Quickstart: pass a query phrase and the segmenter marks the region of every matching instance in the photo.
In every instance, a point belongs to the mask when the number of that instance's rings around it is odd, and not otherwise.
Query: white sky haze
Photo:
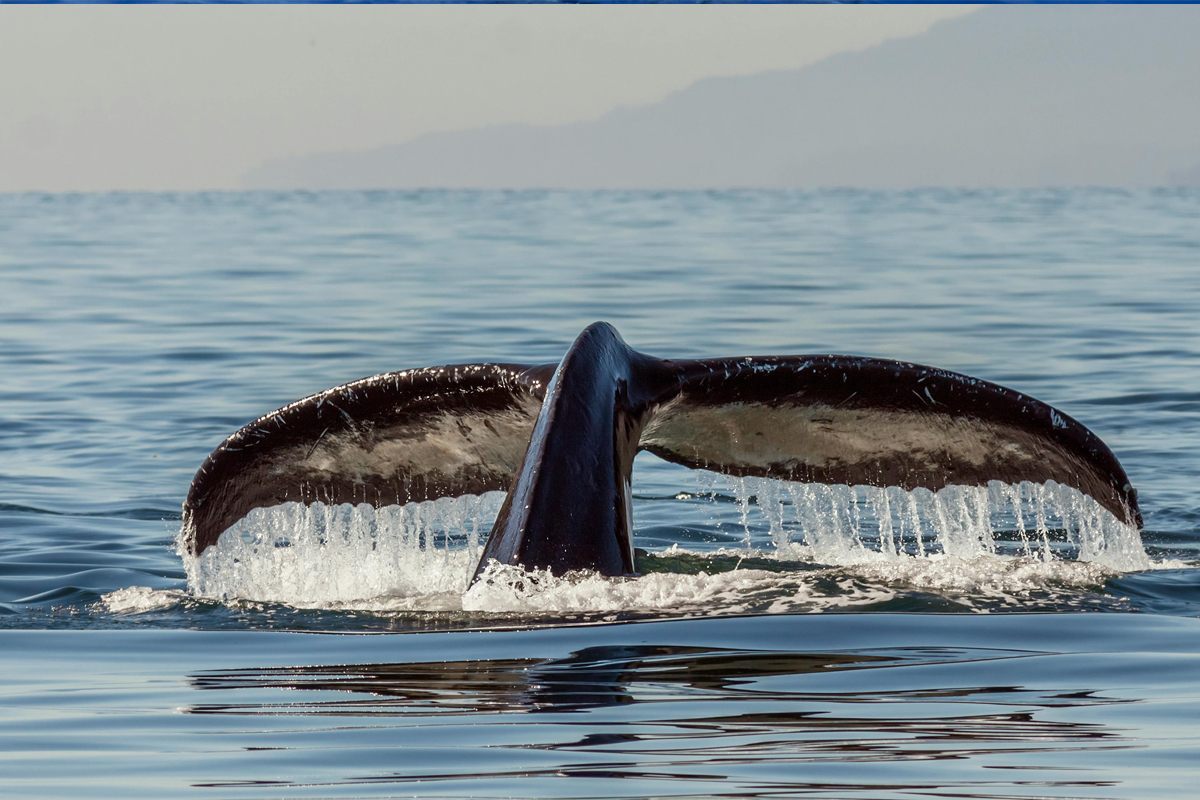
[[[504,123],[558,124],[595,118],[617,106],[649,104],[704,77],[797,68],[837,53],[924,31],[936,21],[968,13],[970,6],[820,7],[790,6],[632,7],[460,6],[374,7],[7,7],[0,7],[0,191],[196,190],[238,188],[241,176],[267,159],[327,151],[354,151],[401,143],[426,133]]]

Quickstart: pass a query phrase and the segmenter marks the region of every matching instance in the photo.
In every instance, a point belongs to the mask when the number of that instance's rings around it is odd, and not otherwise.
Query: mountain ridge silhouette
[[[269,160],[245,176],[245,187],[266,189],[491,188],[695,189],[753,187],[764,188],[1095,185],[1132,187],[1192,182],[1200,158],[1200,7],[1049,7],[992,7],[936,24],[924,33],[834,55],[799,69],[703,79],[650,105],[618,107],[596,119],[555,126],[511,124],[426,134],[410,141],[363,152],[325,153]]]

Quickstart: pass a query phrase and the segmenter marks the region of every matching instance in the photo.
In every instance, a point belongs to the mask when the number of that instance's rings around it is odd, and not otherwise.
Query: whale
[[[183,505],[182,548],[198,557],[250,511],[289,503],[362,504],[380,507],[495,491],[507,492],[473,577],[475,581],[492,561],[560,575],[585,569],[607,576],[633,576],[632,466],[640,450],[691,468],[799,482],[938,490],[947,486],[1057,482],[1089,496],[1125,525],[1143,527],[1136,490],[1110,448],[1079,421],[1035,398],[978,378],[919,364],[849,355],[756,356],[691,360],[662,359],[630,349],[613,326],[598,321],[581,332],[557,364],[472,363],[389,372],[334,387],[259,417],[225,439],[199,467]]]

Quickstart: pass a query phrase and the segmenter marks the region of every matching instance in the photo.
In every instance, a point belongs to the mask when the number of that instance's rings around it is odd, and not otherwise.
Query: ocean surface
[[[1200,190],[1073,191],[414,192],[0,195],[0,796],[282,798],[355,797],[1194,798],[1200,775]],[[633,348],[665,358],[845,352],[935,365],[1000,383],[1046,401],[1090,427],[1115,451],[1138,490],[1146,528],[1135,532],[1055,484],[905,492],[730,479],[638,456],[633,509],[641,578],[467,581],[502,495],[396,507],[288,507],[250,515],[201,560],[176,552],[181,503],[204,456],[245,422],[301,397],[360,377],[404,368],[479,361],[550,363],[594,320],[612,322]]]

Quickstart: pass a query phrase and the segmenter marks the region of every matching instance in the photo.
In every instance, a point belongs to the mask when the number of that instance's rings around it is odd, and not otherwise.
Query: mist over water
[[[38,796],[76,797],[100,775],[122,796],[590,796],[737,795],[872,797],[938,791],[964,797],[1188,797],[1195,756],[1195,617],[1200,615],[1200,271],[1200,193],[1193,190],[1130,192],[1095,190],[952,192],[448,192],[0,195],[0,656],[7,674],[0,737]],[[493,565],[477,585],[467,586],[502,494],[385,508],[289,505],[252,512],[198,559],[178,553],[179,506],[203,457],[246,421],[301,397],[360,377],[401,368],[477,361],[554,362],[586,324],[609,320],[635,349],[666,358],[842,352],[931,364],[997,382],[1046,401],[1087,425],[1113,449],[1139,491],[1145,530],[1128,529],[1083,495],[1055,484],[949,488],[936,492],[733,479],[638,456],[633,485],[638,578],[551,577]],[[390,632],[404,636],[300,636],[280,632]],[[66,760],[55,741],[80,743]],[[131,711],[106,718],[110,702]]]

